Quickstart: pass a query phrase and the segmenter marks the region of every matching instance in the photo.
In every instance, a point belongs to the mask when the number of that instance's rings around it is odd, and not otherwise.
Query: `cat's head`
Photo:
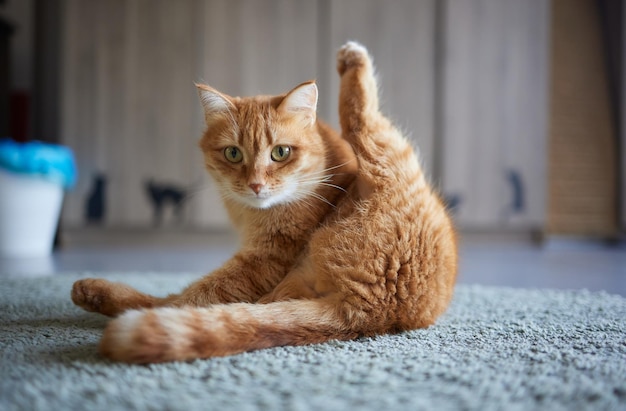
[[[281,96],[230,97],[208,86],[197,85],[204,110],[207,128],[200,143],[207,169],[216,181],[223,197],[249,207],[262,209],[315,196],[313,192],[324,177],[326,149],[316,123],[317,88],[314,82],[306,82]]]

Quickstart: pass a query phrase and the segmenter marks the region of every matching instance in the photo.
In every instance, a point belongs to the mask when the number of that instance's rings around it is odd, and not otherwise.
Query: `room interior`
[[[53,272],[131,268],[141,270],[181,269],[207,273],[235,249],[237,243],[215,187],[204,171],[197,142],[204,126],[193,82],[207,82],[234,95],[284,92],[305,79],[316,78],[320,91],[319,116],[336,126],[337,79],[333,69],[334,50],[346,39],[357,39],[369,47],[376,59],[385,108],[418,147],[426,171],[451,208],[460,233],[462,256],[460,282],[601,289],[622,294],[626,293],[622,238],[626,222],[623,129],[623,28],[618,1],[565,1],[495,2],[476,0],[462,2],[404,1],[390,7],[378,2],[290,1],[244,2],[212,1],[101,2],[24,0],[4,2],[1,9],[6,30],[2,55],[9,71],[3,74],[3,116],[1,133],[19,141],[38,140],[63,144],[74,150],[79,176],[75,188],[66,193],[53,256],[45,260],[0,259],[3,275],[39,275]],[[148,186],[176,191],[182,201],[165,206],[159,219]],[[580,266],[572,261],[583,252],[602,262],[588,277],[567,274]],[[517,249],[519,264],[539,264],[539,269],[504,269]],[[100,215],[88,216],[90,197],[100,203]],[[167,255],[167,263],[157,263],[157,256]],[[222,251],[214,245],[229,244]],[[555,265],[543,261],[562,261]]]
[[[72,149],[79,175],[73,188],[65,191],[58,227],[50,232],[50,253],[36,257],[0,256],[0,410],[88,409],[93,410],[320,410],[428,409],[433,410],[626,409],[626,331],[626,103],[626,5],[616,0],[0,0],[0,136],[20,142],[44,141]],[[306,80],[315,79],[319,89],[318,115],[336,127],[338,83],[334,60],[336,50],[348,39],[359,40],[373,53],[381,86],[382,105],[419,151],[425,171],[446,202],[459,232],[459,277],[451,305],[435,324],[424,329],[302,346],[280,346],[224,357],[144,365],[114,363],[99,354],[99,343],[110,318],[81,310],[69,299],[73,282],[88,277],[103,277],[160,296],[175,292],[224,263],[239,246],[215,187],[203,167],[198,141],[203,129],[203,115],[193,83],[207,83],[232,95],[279,94]],[[0,191],[0,241],[15,239],[3,234],[2,206],[10,199]],[[206,321],[197,326],[213,329],[215,323]],[[202,348],[211,339],[193,342]]]

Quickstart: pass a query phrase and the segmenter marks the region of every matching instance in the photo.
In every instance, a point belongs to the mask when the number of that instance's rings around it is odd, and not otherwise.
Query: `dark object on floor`
[[[182,209],[184,200],[186,196],[186,190],[182,187],[170,184],[158,183],[153,180],[150,180],[145,183],[145,188],[154,210],[154,221],[155,225],[163,224],[163,215],[165,206],[169,203],[172,207],[175,218],[179,223],[182,219]]]
[[[523,212],[525,207],[524,194],[524,187],[521,175],[518,171],[514,170],[508,170],[506,174],[507,179],[512,189],[512,196],[511,209],[514,213],[518,213]]]
[[[446,205],[448,210],[453,214],[456,214],[462,202],[462,199],[460,194],[449,194],[444,196],[444,201]]]
[[[88,223],[102,223],[106,213],[106,179],[105,175],[99,173],[94,175],[92,188],[87,199],[85,206],[85,218]]]

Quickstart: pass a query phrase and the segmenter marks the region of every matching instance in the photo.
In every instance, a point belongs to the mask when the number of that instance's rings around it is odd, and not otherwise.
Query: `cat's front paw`
[[[340,75],[344,74],[348,68],[362,66],[370,64],[370,59],[368,51],[362,44],[354,41],[350,41],[341,47],[337,54],[337,70]]]
[[[90,312],[97,312],[109,316],[114,316],[120,313],[120,309],[114,304],[113,299],[115,284],[103,279],[84,279],[75,282],[72,287],[71,296],[73,302],[78,306]]]

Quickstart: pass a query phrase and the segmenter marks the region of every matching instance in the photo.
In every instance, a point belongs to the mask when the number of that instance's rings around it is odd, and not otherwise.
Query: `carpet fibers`
[[[70,302],[69,294],[72,282],[85,275],[66,274],[36,279],[0,279],[0,410],[7,410],[325,410],[536,410],[626,410],[626,299],[604,293],[577,291],[527,290],[458,285],[452,306],[436,325],[427,329],[348,342],[332,342],[304,347],[280,347],[223,358],[145,366],[112,363],[96,355],[96,345],[107,320],[101,316],[81,311]],[[162,295],[179,290],[195,277],[189,274],[110,273],[105,278],[126,282],[144,291]]]

